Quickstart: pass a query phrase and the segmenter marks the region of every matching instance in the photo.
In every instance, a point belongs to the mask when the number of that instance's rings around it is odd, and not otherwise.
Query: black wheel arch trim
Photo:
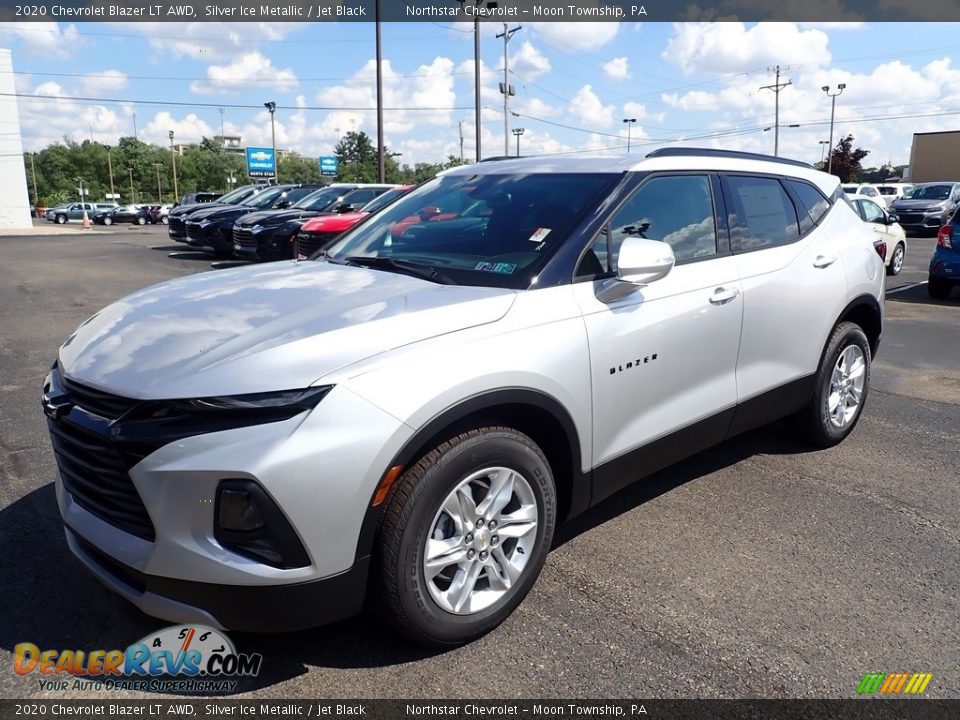
[[[858,307],[868,307],[875,316],[877,327],[873,328],[862,327],[870,343],[871,359],[876,357],[882,333],[882,321],[883,315],[880,303],[873,295],[864,293],[856,297],[847,304],[837,317],[834,327],[841,322],[848,321]],[[824,344],[823,352],[827,351],[826,346],[829,341],[829,335]]]
[[[569,448],[571,477],[570,502],[566,518],[577,515],[591,505],[591,490],[590,473],[584,474],[582,470],[582,451],[575,423],[566,408],[555,398],[540,391],[524,388],[503,388],[482,393],[463,400],[441,412],[423,426],[404,444],[384,470],[400,465],[405,467],[412,462],[429,441],[466,419],[483,411],[505,406],[525,405],[549,413],[561,426]],[[360,530],[355,557],[359,561],[371,555],[385,504],[374,507],[372,503],[376,488],[371,494]]]

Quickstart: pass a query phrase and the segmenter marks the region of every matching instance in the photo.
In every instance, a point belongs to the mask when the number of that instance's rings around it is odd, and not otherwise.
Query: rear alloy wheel
[[[57,215],[55,219],[57,224],[65,224],[67,221],[67,217],[64,215]]]
[[[835,328],[828,342],[815,379],[814,392],[807,406],[797,416],[801,431],[811,442],[822,447],[828,447],[838,444],[852,431],[859,419],[868,394],[870,373],[871,352],[868,340],[860,326],[844,321]]]
[[[113,221],[111,217],[107,216],[108,217],[104,217],[103,221],[104,225],[108,226],[113,224]]]
[[[929,278],[927,287],[929,296],[934,299],[942,300],[948,298],[952,289],[952,284],[949,282],[941,279],[933,278]]]
[[[142,226],[146,224],[146,218],[142,216],[138,216],[137,220],[137,224]]]
[[[166,225],[170,224],[169,223],[168,217],[164,216],[161,220],[162,224]]]
[[[887,275],[892,276],[896,276],[901,272],[903,265],[905,253],[904,245],[899,242],[893,251],[890,262],[887,267]]]
[[[519,605],[538,577],[551,545],[556,515],[556,493],[550,467],[543,453],[529,437],[507,427],[487,427],[458,435],[434,448],[403,474],[394,487],[383,519],[378,554],[382,612],[392,626],[420,643],[433,646],[448,646],[467,642],[494,629]]]

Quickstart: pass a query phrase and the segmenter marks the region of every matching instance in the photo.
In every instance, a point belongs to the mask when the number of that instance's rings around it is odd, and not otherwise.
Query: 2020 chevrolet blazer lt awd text
[[[428,645],[462,643],[493,629],[522,601],[543,567],[556,526],[640,477],[752,427],[789,415],[816,445],[837,444],[853,429],[863,409],[882,324],[884,272],[871,231],[844,200],[837,179],[803,164],[741,153],[672,149],[644,158],[536,158],[493,161],[447,171],[359,223],[314,259],[208,272],[159,284],[125,297],[90,318],[66,340],[45,383],[43,401],[59,469],[55,490],[71,551],[104,583],[156,618],[247,631],[298,629],[353,615],[370,595],[391,625]]]

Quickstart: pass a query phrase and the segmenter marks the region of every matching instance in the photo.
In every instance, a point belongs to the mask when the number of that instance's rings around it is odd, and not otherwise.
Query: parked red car
[[[412,185],[398,187],[388,191],[366,204],[357,212],[318,216],[307,221],[302,225],[297,237],[297,246],[296,253],[299,259],[306,259],[319,250],[329,247],[341,234],[372,213],[378,210],[412,189]]]

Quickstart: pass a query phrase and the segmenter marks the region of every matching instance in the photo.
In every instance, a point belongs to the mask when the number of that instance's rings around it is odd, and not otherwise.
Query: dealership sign
[[[273,148],[264,148],[248,147],[246,150],[246,157],[248,174],[251,178],[262,177],[275,177],[276,173],[276,163]]]
[[[324,176],[335,176],[338,172],[338,158],[335,156],[321,156],[319,159],[319,164],[320,174]]]

